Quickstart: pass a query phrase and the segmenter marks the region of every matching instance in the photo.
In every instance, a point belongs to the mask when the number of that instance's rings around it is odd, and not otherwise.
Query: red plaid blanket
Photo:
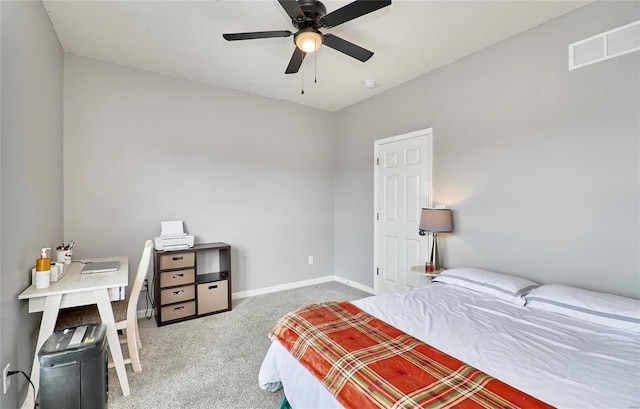
[[[272,330],[270,337],[277,340],[330,391],[345,408],[449,408],[453,407],[470,408],[549,408],[550,406],[410,336],[361,310],[348,302],[313,304],[291,312],[280,319]]]

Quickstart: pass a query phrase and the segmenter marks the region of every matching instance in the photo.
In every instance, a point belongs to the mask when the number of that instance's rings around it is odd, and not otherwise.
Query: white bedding
[[[566,408],[640,408],[640,333],[606,327],[557,314],[515,305],[490,296],[449,284],[435,283],[422,288],[365,298],[352,302],[358,307],[411,335],[551,405]],[[293,408],[340,408],[341,406],[326,389],[277,342],[273,342],[264,359],[259,375],[259,384],[263,389],[274,391],[282,384],[288,400]]]

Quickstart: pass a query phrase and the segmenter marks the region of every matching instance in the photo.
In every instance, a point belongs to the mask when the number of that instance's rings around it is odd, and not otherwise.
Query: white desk
[[[124,299],[124,290],[128,283],[128,257],[108,257],[82,260],[79,261],[101,261],[120,260],[120,267],[119,271],[84,275],[80,274],[83,264],[77,261],[65,266],[66,273],[59,281],[51,283],[49,288],[37,290],[33,284],[19,295],[19,299],[29,299],[29,313],[43,312],[31,373],[31,379],[35,387],[34,400],[36,399],[39,386],[40,367],[38,359],[38,352],[48,337],[53,333],[59,309],[85,305],[97,304],[102,321],[106,326],[107,341],[124,396],[129,396],[130,390],[125,367],[110,300]]]

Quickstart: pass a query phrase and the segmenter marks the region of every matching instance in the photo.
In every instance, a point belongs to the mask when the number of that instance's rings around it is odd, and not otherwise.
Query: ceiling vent
[[[569,70],[571,70],[602,61],[626,54],[631,52],[640,50],[640,20],[620,27],[594,36],[571,44],[569,46]]]

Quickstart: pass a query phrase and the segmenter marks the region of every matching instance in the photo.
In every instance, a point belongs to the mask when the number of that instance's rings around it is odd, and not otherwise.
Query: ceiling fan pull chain
[[[314,83],[317,83],[317,50],[314,54]],[[317,44],[317,37],[316,39],[316,48],[320,48],[319,47]]]
[[[304,95],[304,67],[301,67],[301,94]]]

